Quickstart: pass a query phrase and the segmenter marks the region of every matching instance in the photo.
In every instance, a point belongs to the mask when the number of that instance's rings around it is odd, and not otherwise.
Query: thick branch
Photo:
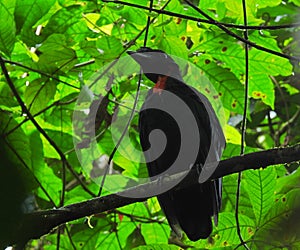
[[[118,193],[66,206],[59,209],[55,209],[37,212],[25,215],[23,221],[20,222],[14,236],[12,236],[11,243],[25,244],[29,239],[38,238],[45,234],[49,233],[52,229],[64,223],[87,216],[117,208],[133,203],[143,201],[150,197],[146,194],[152,193],[157,189],[157,185],[163,185],[157,181],[150,182],[152,183],[143,184],[133,188],[128,189]],[[300,143],[294,146],[286,148],[280,148],[257,152],[235,157],[221,161],[217,169],[209,179],[214,179],[249,169],[257,169],[279,164],[289,163],[300,160]],[[192,170],[184,182],[184,185],[189,186],[198,181],[198,175],[196,170]],[[163,180],[166,184],[171,181],[174,181],[173,175],[165,180]],[[145,198],[128,198],[128,194],[134,194],[138,197],[147,197]]]

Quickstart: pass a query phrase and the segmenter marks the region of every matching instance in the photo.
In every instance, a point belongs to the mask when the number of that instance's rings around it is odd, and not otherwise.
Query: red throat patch
[[[157,82],[154,87],[153,89],[153,93],[156,93],[161,94],[161,93],[166,87],[166,82],[168,78],[168,76],[158,76],[158,78]]]

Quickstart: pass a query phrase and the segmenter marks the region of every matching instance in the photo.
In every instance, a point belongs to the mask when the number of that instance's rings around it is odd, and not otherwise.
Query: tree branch
[[[10,243],[13,244],[25,244],[28,240],[41,237],[43,235],[48,233],[54,228],[64,223],[95,214],[118,208],[132,203],[144,201],[148,198],[151,198],[147,194],[155,192],[157,185],[162,185],[161,180],[156,180],[149,183],[139,185],[139,186],[125,190],[121,192],[73,204],[57,209],[53,209],[44,211],[40,211],[24,215],[23,220],[17,225],[15,234],[11,236]],[[218,167],[210,178],[210,179],[214,179],[249,169],[259,169],[274,165],[294,162],[300,160],[300,143],[293,146],[285,148],[279,148],[252,153],[220,161]],[[191,172],[183,182],[183,186],[190,186],[198,181],[197,169],[192,169]],[[165,185],[176,179],[177,174],[163,180]],[[128,194],[135,194],[135,197],[146,197],[144,198],[129,198]]]

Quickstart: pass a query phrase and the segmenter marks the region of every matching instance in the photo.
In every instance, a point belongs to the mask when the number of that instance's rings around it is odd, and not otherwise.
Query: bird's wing
[[[210,149],[206,147],[201,147],[200,151],[205,151],[206,156],[209,149],[213,153],[209,155],[208,162],[217,162],[220,160],[223,151],[225,147],[225,139],[223,131],[219,121],[214,110],[213,109],[211,104],[207,98],[196,90],[192,88],[190,89],[195,93],[191,93],[191,99],[198,103],[197,108],[195,111],[196,117],[200,118],[198,124],[200,125],[198,129],[205,131],[211,131],[210,140],[210,144],[206,142],[204,144],[205,146],[210,145]],[[218,223],[218,213],[221,209],[222,197],[222,178],[219,178],[210,182],[211,188],[210,194],[212,205],[212,215],[214,215],[214,219],[216,226]],[[198,161],[203,162],[202,157],[200,153]]]
[[[170,120],[163,114],[157,110],[149,109],[151,102],[160,102],[158,95],[151,96],[151,90],[144,104],[139,115],[139,125],[140,143],[144,152],[145,159],[147,164],[148,172],[152,180],[156,178],[153,177],[156,176],[167,170],[169,162],[164,161],[165,158],[168,158],[169,151],[159,152],[158,147],[155,146],[155,142],[150,143],[149,136],[151,131],[158,129],[165,133],[169,138],[172,133],[167,132]],[[166,192],[157,196],[161,207],[166,217],[171,228],[179,238],[182,234],[176,215],[175,206],[173,200],[172,192]],[[164,185],[163,184],[163,178],[160,179],[162,180],[158,182],[158,185]],[[166,120],[166,123],[162,123],[163,120]],[[173,146],[177,143],[172,142]],[[176,139],[177,135],[172,139]],[[157,187],[161,190],[161,186]],[[168,148],[170,149],[170,145]],[[170,159],[170,163],[172,160]]]

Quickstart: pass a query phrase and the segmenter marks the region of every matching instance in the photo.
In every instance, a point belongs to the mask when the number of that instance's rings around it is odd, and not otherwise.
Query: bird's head
[[[149,47],[142,47],[136,51],[129,51],[127,52],[141,67],[146,77],[156,84],[163,78],[167,79],[169,77],[176,78],[174,79],[180,80],[182,79],[180,71],[178,66],[172,58],[163,51],[162,50],[147,48]]]

